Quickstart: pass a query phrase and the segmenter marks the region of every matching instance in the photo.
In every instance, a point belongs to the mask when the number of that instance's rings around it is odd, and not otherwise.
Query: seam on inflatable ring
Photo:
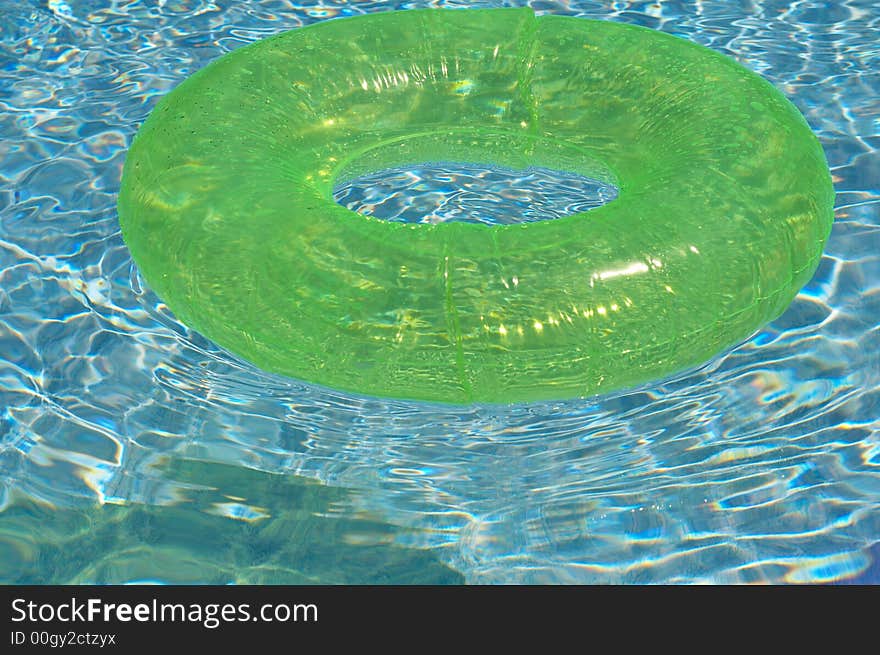
[[[474,393],[466,374],[465,359],[461,333],[458,320],[458,313],[455,305],[450,270],[450,256],[445,245],[444,247],[443,275],[444,279],[444,311],[450,339],[455,349],[455,357],[458,381],[461,385],[465,398],[470,402]]]
[[[518,79],[520,87],[520,97],[527,110],[529,118],[528,132],[536,137],[540,136],[539,115],[538,105],[533,92],[532,83],[535,56],[538,48],[538,19],[532,10],[532,17],[526,24],[523,31],[520,35],[518,51],[519,56],[518,69]]]

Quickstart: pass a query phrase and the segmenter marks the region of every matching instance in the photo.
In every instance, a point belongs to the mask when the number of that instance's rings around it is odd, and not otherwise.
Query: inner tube
[[[126,158],[118,207],[123,236],[144,279],[182,322],[267,371],[367,395],[459,403],[568,399],[629,387],[701,364],[781,314],[817,267],[832,222],[833,188],[823,151],[799,111],[769,83],[722,54],[660,32],[612,22],[544,15],[526,9],[408,10],[326,21],[272,37],[227,54],[193,75],[160,101],[140,130]],[[618,186],[619,197],[598,209],[553,220],[490,226],[472,223],[398,224],[353,212],[332,201],[333,188],[369,171],[434,161],[492,164],[517,169],[535,166],[569,171]]]

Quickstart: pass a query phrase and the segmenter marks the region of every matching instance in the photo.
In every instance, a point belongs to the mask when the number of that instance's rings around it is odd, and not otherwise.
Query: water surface
[[[745,343],[694,372],[627,392],[580,401],[463,408],[354,396],[263,373],[182,326],[140,279],[120,235],[115,206],[125,148],[159,97],[216,56],[268,35],[333,17],[431,3],[158,2],[4,2],[0,21],[0,581],[11,582],[647,582],[877,582],[880,533],[880,111],[880,20],[872,2],[532,2],[539,11],[641,24],[692,40],[729,55],[770,80],[800,108],[825,147],[837,189],[836,221],[818,272],[785,314]],[[405,189],[396,184],[352,200],[376,206],[406,195],[413,204],[438,201],[437,187]],[[483,201],[514,202],[527,181],[503,175]],[[485,173],[457,170],[438,193],[454,196]],[[572,201],[550,190],[547,207],[559,209]]]

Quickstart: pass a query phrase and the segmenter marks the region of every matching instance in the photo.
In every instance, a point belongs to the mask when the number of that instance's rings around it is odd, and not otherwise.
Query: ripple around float
[[[377,566],[391,572],[385,581],[412,581],[416,569],[432,571],[433,580],[476,582],[817,582],[847,580],[874,582],[880,528],[880,147],[874,126],[878,24],[867,0],[842,3],[762,3],[745,15],[729,3],[536,3],[536,9],[640,24],[682,36],[730,55],[775,83],[803,112],[825,147],[838,193],[835,226],[818,273],[781,318],[701,369],[632,391],[576,402],[454,408],[353,396],[264,374],[184,328],[140,281],[120,237],[114,206],[125,148],[159,96],[211,59],[259,38],[328,17],[388,8],[387,3],[243,3],[228,7],[187,0],[149,4],[7,2],[0,35],[0,397],[0,574],[4,581],[222,581],[240,564],[252,581],[284,568],[288,580],[367,582]],[[317,530],[334,549],[283,551],[284,565],[272,553],[277,534],[298,529]],[[229,549],[206,548],[175,536],[183,523],[229,538]],[[341,577],[331,574],[334,557],[359,561]],[[107,539],[91,539],[83,526],[97,524]],[[144,565],[150,555],[162,563],[161,571]],[[136,534],[142,545],[134,549],[124,532]],[[40,536],[33,530],[37,521],[52,527]]]

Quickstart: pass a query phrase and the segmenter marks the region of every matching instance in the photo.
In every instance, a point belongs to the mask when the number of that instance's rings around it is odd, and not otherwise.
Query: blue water
[[[657,582],[880,582],[880,48],[880,14],[874,2],[531,2],[535,10],[634,23],[669,32],[728,54],[777,85],[801,110],[825,147],[837,191],[835,224],[819,270],[786,313],[745,343],[694,372],[627,392],[582,401],[464,408],[354,396],[263,373],[182,326],[140,279],[120,235],[115,204],[126,147],[158,98],[194,71],[225,52],[280,31],[339,16],[432,3],[134,2],[4,0],[0,16],[0,582]],[[540,196],[545,219],[577,202],[603,201],[600,193],[543,177],[448,169],[440,176],[423,168],[388,172],[386,181],[348,191],[362,210],[426,208],[440,221],[468,211],[503,216],[505,204]]]
[[[537,167],[519,170],[502,167],[445,162],[427,162],[422,165],[376,171],[346,182],[335,189],[334,198],[340,205],[363,214],[395,222],[416,223],[436,223],[453,221],[493,225],[550,220],[590,210],[610,202],[618,196],[618,190],[614,185],[568,172]]]

